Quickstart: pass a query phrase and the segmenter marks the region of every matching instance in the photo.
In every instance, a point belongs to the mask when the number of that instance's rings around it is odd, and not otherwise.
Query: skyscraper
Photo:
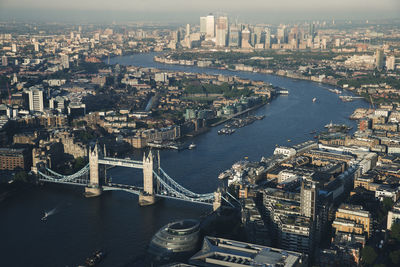
[[[190,34],[190,24],[187,24],[186,27],[186,35],[184,36],[189,36]]]
[[[5,56],[2,56],[2,66],[8,66],[8,61],[7,56],[3,55]]]
[[[271,32],[269,28],[265,28],[265,49],[270,49],[271,47]]]
[[[259,44],[263,42],[263,28],[258,26],[257,26],[255,27],[254,28],[254,44]]]
[[[215,19],[213,15],[210,15],[206,17],[206,37],[210,39],[214,38],[215,36]]]
[[[395,70],[395,56],[393,55],[389,56],[388,56],[386,60],[386,69],[389,70]]]
[[[287,29],[285,25],[281,25],[277,30],[277,35],[278,43],[287,43]]]
[[[217,18],[216,29],[216,46],[223,47],[227,46],[226,45],[226,40],[228,29],[228,18],[224,16],[222,16]]]
[[[61,57],[61,64],[64,69],[68,69],[69,67],[69,59],[68,55],[64,54],[62,54]]]
[[[200,17],[200,33],[204,35],[207,33],[207,17]]]
[[[29,110],[32,111],[36,111],[43,112],[44,110],[44,104],[43,91],[37,88],[29,88],[31,89],[27,90],[29,101]]]
[[[377,49],[376,52],[375,57],[375,61],[376,67],[377,69],[381,69],[383,68],[384,60],[384,54],[382,49]]]
[[[252,46],[250,44],[250,32],[248,28],[246,28],[242,30],[241,35],[241,47],[244,48],[251,48]]]
[[[239,44],[240,39],[239,30],[237,26],[235,24],[234,26],[230,26],[229,31],[229,46],[232,47],[239,47],[240,42]]]
[[[314,220],[315,219],[316,211],[316,205],[317,191],[315,183],[311,178],[306,178],[304,177],[302,181],[301,187],[300,198],[300,211],[301,215],[311,218]]]

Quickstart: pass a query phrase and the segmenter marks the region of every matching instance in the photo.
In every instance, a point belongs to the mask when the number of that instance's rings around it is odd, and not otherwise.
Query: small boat
[[[196,144],[192,143],[191,143],[188,148],[191,149],[192,149],[196,148]]]
[[[312,100],[312,102],[314,102],[315,103],[317,99],[317,98],[314,97]]]
[[[288,139],[287,142],[291,142],[291,139]]]
[[[95,266],[105,257],[105,253],[103,251],[99,250],[96,250],[91,257],[87,258],[85,262],[86,264],[86,266]]]
[[[310,130],[310,134],[315,134],[316,132],[316,130],[312,130],[311,132]]]
[[[44,216],[40,219],[43,221],[47,220],[47,217],[50,215],[46,212],[44,212]]]

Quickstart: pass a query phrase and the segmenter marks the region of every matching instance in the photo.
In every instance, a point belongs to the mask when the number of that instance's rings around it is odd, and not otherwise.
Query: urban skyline
[[[343,0],[324,2],[313,0],[300,1],[288,0],[277,2],[253,0],[248,1],[244,4],[240,1],[186,1],[179,0],[161,1],[154,0],[150,1],[135,1],[119,0],[111,2],[107,1],[88,1],[82,2],[77,0],[65,2],[42,0],[33,2],[24,0],[13,1],[3,0],[0,4],[0,17],[4,19],[27,20],[75,22],[74,21],[100,22],[123,21],[147,21],[181,23],[186,21],[193,24],[193,17],[210,12],[225,12],[250,22],[269,22],[318,19],[338,19],[355,20],[378,19],[399,19],[400,3],[395,0],[374,1],[370,0],[365,1],[357,0],[347,1]]]

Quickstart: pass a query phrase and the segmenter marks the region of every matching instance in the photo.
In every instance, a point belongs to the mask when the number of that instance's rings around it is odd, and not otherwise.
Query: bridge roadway
[[[114,183],[107,183],[107,184],[102,186],[103,191],[116,191],[116,190],[120,191],[124,191],[138,195],[143,191],[143,188],[131,185],[118,184]]]
[[[105,157],[101,159],[97,159],[99,164],[116,166],[127,167],[141,169],[143,169],[143,165],[142,161],[139,161],[127,159],[122,159]]]
[[[143,192],[143,188],[131,185],[118,184],[114,183],[106,183],[108,184],[102,186],[103,191],[124,191],[130,193],[132,193],[138,195],[142,192]],[[158,197],[172,199],[184,201],[188,202],[192,202],[212,206],[212,202],[206,202],[198,201],[194,198],[190,200],[180,198],[172,194],[168,194],[167,192],[163,192],[154,194]]]

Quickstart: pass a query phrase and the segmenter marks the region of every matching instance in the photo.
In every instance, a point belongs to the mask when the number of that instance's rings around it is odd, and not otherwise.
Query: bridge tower
[[[92,151],[90,148],[89,155],[89,167],[90,179],[89,184],[85,189],[85,195],[88,197],[99,196],[102,192],[102,183],[104,179],[104,167],[103,165],[99,165],[99,158],[102,158],[103,156],[99,148],[97,142],[95,146]]]
[[[214,209],[214,211],[220,208],[221,206],[222,193],[221,192],[219,188],[218,190],[214,192],[213,211]]]
[[[148,154],[144,153],[143,158],[143,191],[139,196],[139,205],[144,206],[151,205],[155,203],[156,202],[155,191],[155,184],[153,170],[154,172],[154,156],[151,150]]]

